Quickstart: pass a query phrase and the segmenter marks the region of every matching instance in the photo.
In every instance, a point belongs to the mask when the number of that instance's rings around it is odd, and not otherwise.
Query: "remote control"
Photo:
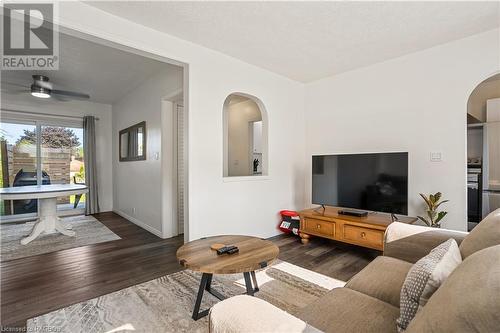
[[[239,250],[236,246],[225,246],[216,251],[218,255],[221,255],[226,253],[231,254],[239,251]]]
[[[225,254],[230,248],[230,246],[225,246],[217,250],[217,254],[220,255]]]
[[[239,248],[235,247],[230,249],[226,252],[229,254],[239,253],[237,252],[239,252]]]

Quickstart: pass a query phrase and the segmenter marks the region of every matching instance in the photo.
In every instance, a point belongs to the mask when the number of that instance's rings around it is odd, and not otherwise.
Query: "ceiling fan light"
[[[33,85],[31,87],[31,95],[38,98],[49,98],[51,97],[50,92],[50,90],[45,88]]]
[[[31,95],[38,98],[50,98],[50,95],[46,93],[40,92],[31,92]]]

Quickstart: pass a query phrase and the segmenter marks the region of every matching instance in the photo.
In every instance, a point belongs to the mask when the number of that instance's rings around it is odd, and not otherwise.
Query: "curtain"
[[[94,116],[85,116],[83,122],[84,134],[83,133],[84,148],[85,181],[89,191],[86,195],[86,215],[97,213],[99,212],[98,191],[98,185],[96,161],[95,118]]]

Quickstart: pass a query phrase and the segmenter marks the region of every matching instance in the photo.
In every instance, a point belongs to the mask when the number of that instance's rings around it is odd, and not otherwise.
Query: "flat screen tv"
[[[314,204],[334,206],[407,215],[408,207],[408,153],[379,153],[312,156],[312,203]]]

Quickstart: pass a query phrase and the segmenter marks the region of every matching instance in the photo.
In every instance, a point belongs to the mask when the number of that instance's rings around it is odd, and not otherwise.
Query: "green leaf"
[[[444,218],[447,214],[447,212],[446,211],[442,211],[438,213],[438,216],[435,222],[436,224]]]
[[[437,192],[434,196],[435,197],[435,201],[436,203],[439,202],[440,198],[442,197],[442,193],[441,192]]]

